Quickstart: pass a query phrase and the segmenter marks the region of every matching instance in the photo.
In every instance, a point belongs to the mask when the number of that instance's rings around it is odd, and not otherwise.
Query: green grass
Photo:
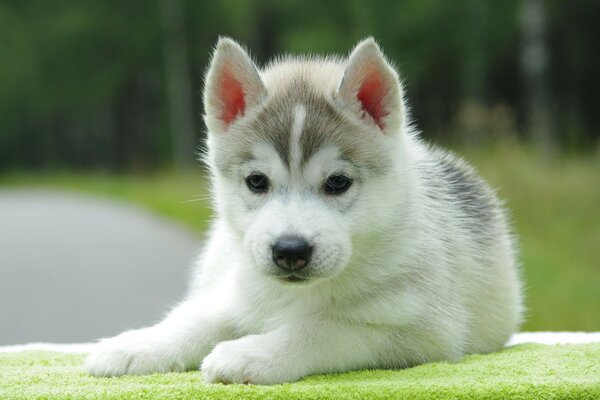
[[[188,399],[192,398],[247,399],[423,399],[451,398],[456,399],[553,399],[557,398],[592,399],[600,397],[600,343],[550,346],[531,344],[519,345],[494,354],[468,356],[456,363],[437,362],[402,370],[355,371],[334,375],[313,376],[296,383],[271,386],[204,384],[200,372],[157,374],[146,376],[127,376],[115,378],[95,378],[86,373],[83,366],[84,355],[71,355],[47,352],[0,353],[0,399]]]
[[[524,330],[600,330],[600,207],[600,153],[583,157],[559,157],[549,161],[543,161],[521,146],[506,145],[486,150],[458,150],[498,191],[500,197],[505,200],[512,217],[521,248],[528,311]],[[39,186],[70,189],[119,199],[135,203],[180,222],[200,233],[206,229],[211,214],[209,209],[206,180],[199,169],[194,173],[183,174],[166,173],[144,176],[115,176],[92,174],[75,174],[71,173],[38,175],[20,174],[6,174],[0,177],[0,186]]]
[[[181,223],[199,234],[203,233],[208,227],[212,213],[210,207],[207,180],[199,167],[197,171],[181,174],[167,172],[148,175],[133,175],[119,176],[104,174],[78,174],[70,172],[63,172],[55,173],[49,172],[35,175],[22,173],[13,173],[0,175],[0,186],[9,187],[39,187],[57,189],[63,189],[118,199],[140,205],[162,216],[170,218]]]

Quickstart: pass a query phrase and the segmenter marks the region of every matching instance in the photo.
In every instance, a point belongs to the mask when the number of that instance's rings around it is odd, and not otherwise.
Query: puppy
[[[89,372],[97,377],[201,369],[206,382],[270,384],[295,381],[309,375],[369,368],[402,368],[439,360],[457,360],[465,354],[491,352],[502,348],[519,324],[523,308],[514,244],[504,211],[492,191],[463,160],[423,143],[411,127],[398,75],[372,38],[360,42],[346,59],[334,57],[282,57],[260,70],[242,47],[229,38],[221,38],[218,43],[206,78],[204,101],[208,133],[206,161],[210,170],[216,217],[188,297],[159,324],[102,340],[86,361]]]

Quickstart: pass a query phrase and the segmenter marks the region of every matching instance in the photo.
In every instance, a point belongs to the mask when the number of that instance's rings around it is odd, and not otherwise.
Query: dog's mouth
[[[294,274],[288,274],[290,275],[279,276],[278,278],[284,282],[289,283],[304,283],[309,281],[309,279],[310,278],[301,276]]]

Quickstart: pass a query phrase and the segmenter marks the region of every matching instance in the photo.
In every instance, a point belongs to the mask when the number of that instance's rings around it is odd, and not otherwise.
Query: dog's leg
[[[86,367],[91,374],[98,376],[117,376],[127,374],[134,374],[138,375],[159,372],[181,371],[198,368],[202,360],[212,349],[216,343],[232,337],[227,335],[223,314],[217,310],[215,305],[199,299],[190,299],[176,307],[163,321],[153,327],[127,331],[115,337],[104,339],[98,343],[96,348],[88,357],[86,361]]]
[[[204,360],[201,368],[206,382],[272,384],[295,381],[307,375],[386,366],[401,367],[412,364],[411,354],[428,359],[431,355],[420,353],[420,349],[427,348],[426,343],[404,343],[401,333],[391,328],[383,328],[330,320],[306,321],[290,324],[265,334],[248,336],[220,343],[214,349]]]

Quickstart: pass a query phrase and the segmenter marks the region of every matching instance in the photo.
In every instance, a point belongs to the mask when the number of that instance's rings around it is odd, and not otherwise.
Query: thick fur
[[[460,159],[424,144],[410,128],[398,75],[371,38],[359,43],[347,59],[306,57],[279,59],[260,71],[237,43],[227,38],[219,40],[205,84],[205,118],[209,131],[206,161],[211,171],[216,217],[188,297],[157,325],[102,340],[87,360],[88,372],[100,376],[178,371],[200,368],[207,382],[272,384],[298,380],[307,375],[367,368],[401,368],[438,360],[456,360],[465,354],[491,352],[502,348],[519,324],[522,312],[521,293],[514,245],[504,212],[493,191]],[[300,272],[301,282],[290,282],[272,260],[271,247],[277,238],[291,234],[305,238],[314,247],[310,264]],[[322,192],[327,177],[340,172],[354,180],[348,191],[337,196]],[[268,193],[252,193],[244,181],[253,171],[265,174],[271,182]]]

